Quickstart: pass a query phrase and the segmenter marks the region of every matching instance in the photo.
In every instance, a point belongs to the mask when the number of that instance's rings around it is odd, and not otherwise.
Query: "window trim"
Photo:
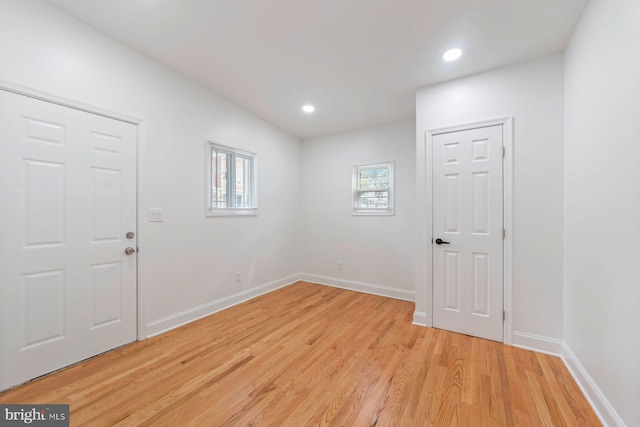
[[[383,162],[353,166],[352,177],[352,216],[391,216],[395,214],[394,205],[394,195],[395,191],[394,186],[394,161],[386,161],[388,162]],[[358,194],[366,190],[359,190],[359,183],[358,179],[360,170],[368,168],[379,168],[382,167],[387,167],[389,170],[389,179],[388,194],[389,203],[387,208],[358,208]]]
[[[256,216],[258,213],[258,187],[257,172],[258,166],[256,153],[227,146],[212,141],[208,140],[205,143],[205,216]],[[232,155],[233,172],[233,176],[226,180],[232,184],[235,191],[235,159],[238,157],[250,160],[251,166],[250,179],[251,187],[250,194],[251,208],[240,208],[234,207],[216,208],[212,207],[212,163],[211,165],[212,150],[219,152]]]

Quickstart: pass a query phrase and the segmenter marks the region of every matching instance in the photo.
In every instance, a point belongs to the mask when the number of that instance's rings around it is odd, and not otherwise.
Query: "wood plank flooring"
[[[1,394],[0,403],[69,403],[71,425],[80,426],[489,426],[597,426],[601,425],[560,359],[450,332],[411,325],[413,303],[300,282],[151,339],[125,346]]]

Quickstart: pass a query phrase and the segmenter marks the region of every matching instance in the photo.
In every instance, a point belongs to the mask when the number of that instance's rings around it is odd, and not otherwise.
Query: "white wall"
[[[140,161],[143,173],[140,194],[145,207],[163,207],[166,218],[164,223],[146,223],[147,213],[142,211],[141,248],[142,287],[144,292],[145,321],[153,324],[146,332],[155,333],[222,306],[231,300],[159,322],[160,320],[274,281],[273,286],[283,284],[299,271],[297,235],[300,141],[216,95],[173,73],[41,1],[0,0],[0,79],[143,119],[146,132],[144,143],[145,152]],[[204,217],[204,142],[205,138],[258,153],[260,186],[259,199],[259,217]],[[244,271],[244,282],[235,284],[236,270]]]
[[[563,165],[563,58],[560,53],[545,58],[417,90],[416,103],[416,149],[418,161],[417,179],[418,205],[418,218],[425,217],[426,209],[432,208],[425,205],[425,134],[427,130],[509,116],[514,116],[514,177],[515,195],[514,208],[513,299],[512,324],[514,332],[513,343],[559,353],[562,334],[562,287]],[[431,240],[430,227],[423,221],[417,221],[416,313],[430,313],[431,301],[425,286],[428,273],[426,265],[427,254],[426,249]]]
[[[414,300],[415,240],[415,162],[414,158],[415,122],[411,120],[384,126],[303,140],[302,153],[301,199],[302,205],[301,242],[303,278],[314,281],[358,290],[410,300]],[[352,168],[356,165],[377,163],[387,161],[395,161],[395,216],[352,216]],[[338,270],[338,260],[343,262],[342,270]]]
[[[591,378],[603,394],[599,396],[594,387],[587,390],[610,425],[622,423],[615,413],[629,426],[640,426],[640,310],[640,111],[640,3],[636,0],[591,0],[566,51],[565,74],[565,243],[564,334],[567,347],[584,370],[582,374]],[[601,399],[604,394],[613,408]]]

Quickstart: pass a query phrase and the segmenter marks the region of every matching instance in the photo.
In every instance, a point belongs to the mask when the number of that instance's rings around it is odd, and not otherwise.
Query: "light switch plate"
[[[149,222],[163,222],[164,220],[163,208],[150,208],[149,211]]]

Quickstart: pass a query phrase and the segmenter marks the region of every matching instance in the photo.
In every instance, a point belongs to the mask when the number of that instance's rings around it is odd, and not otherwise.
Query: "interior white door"
[[[503,341],[503,148],[502,125],[493,126],[434,135],[433,142],[433,319],[435,327],[498,341]]]
[[[116,347],[136,340],[136,253],[124,254],[127,247],[136,248],[136,237],[127,238],[126,233],[136,233],[136,173],[137,129],[135,125],[20,95],[0,90],[0,390],[7,388]]]

